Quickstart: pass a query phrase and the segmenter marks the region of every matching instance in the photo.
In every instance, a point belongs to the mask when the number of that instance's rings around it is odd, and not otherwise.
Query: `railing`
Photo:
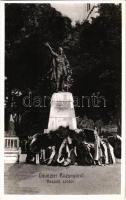
[[[4,145],[5,149],[5,151],[8,150],[12,151],[10,150],[14,151],[12,150],[18,150],[19,148],[19,138],[17,137],[5,137]]]

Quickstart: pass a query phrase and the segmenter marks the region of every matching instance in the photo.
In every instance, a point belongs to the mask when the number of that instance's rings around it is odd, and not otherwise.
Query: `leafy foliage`
[[[49,83],[47,79],[47,73],[49,70],[52,63],[52,57],[48,50],[43,44],[48,41],[55,50],[62,45],[72,68],[74,82],[73,83],[72,91],[73,95],[80,96],[86,95],[91,96],[93,92],[99,92],[106,98],[107,104],[107,108],[76,108],[76,115],[83,118],[86,115],[95,122],[97,120],[101,120],[105,123],[107,123],[111,120],[118,124],[120,130],[121,112],[121,5],[109,4],[99,4],[99,11],[100,15],[96,18],[93,18],[91,25],[87,20],[82,23],[77,22],[75,27],[71,27],[71,21],[68,17],[64,17],[61,13],[57,11],[48,4],[6,4],[5,11],[6,16],[5,20],[6,46],[6,65],[5,74],[7,78],[6,95],[8,98],[6,109],[7,113],[15,112],[21,115],[29,110],[32,112],[37,112],[41,115],[44,115],[48,120],[48,114],[49,110],[46,111],[41,108],[39,109],[33,108],[27,109],[22,106],[21,100],[27,93],[30,89],[34,95],[51,95],[52,93],[49,88]],[[15,98],[20,99],[17,104],[18,104],[15,108],[11,107],[12,101],[12,93],[15,89],[21,92],[21,96]],[[42,125],[36,125],[40,127]]]

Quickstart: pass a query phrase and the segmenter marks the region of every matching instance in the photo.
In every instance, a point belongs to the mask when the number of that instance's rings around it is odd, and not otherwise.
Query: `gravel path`
[[[17,164],[5,164],[5,194],[62,194],[119,194],[120,192],[121,172],[120,168],[121,166],[119,161],[115,165],[103,166],[74,166],[64,167],[52,166],[32,165],[23,163]]]

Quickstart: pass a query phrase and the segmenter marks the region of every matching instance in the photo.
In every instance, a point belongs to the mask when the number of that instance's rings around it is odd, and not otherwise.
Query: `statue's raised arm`
[[[57,53],[53,51],[52,47],[50,46],[48,42],[47,43],[46,41],[45,46],[47,46],[50,51],[52,55],[57,57],[59,55]]]

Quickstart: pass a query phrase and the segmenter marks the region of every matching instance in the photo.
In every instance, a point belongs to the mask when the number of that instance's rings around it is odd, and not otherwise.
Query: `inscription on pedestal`
[[[75,114],[73,103],[73,97],[71,93],[69,92],[57,92],[59,93],[55,93],[52,95],[51,104],[50,113],[48,126],[48,130],[55,130],[59,128],[61,126],[65,127],[69,126],[70,129],[77,129],[77,126]]]

